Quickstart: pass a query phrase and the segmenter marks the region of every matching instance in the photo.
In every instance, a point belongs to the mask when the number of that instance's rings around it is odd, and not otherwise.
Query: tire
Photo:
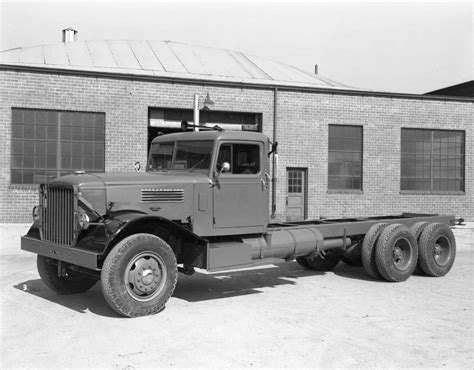
[[[421,234],[426,227],[429,223],[427,222],[422,222],[424,221],[416,223],[415,224],[411,226],[411,229],[415,235],[418,245],[419,245],[420,238]],[[425,274],[421,268],[420,264],[418,259],[418,261],[413,274],[418,275],[425,275]]]
[[[39,275],[46,286],[58,294],[71,294],[82,293],[93,287],[97,282],[97,280],[91,278],[85,277],[78,273],[67,270],[66,272],[67,276],[58,276],[58,268],[56,264],[50,263],[48,258],[40,255],[37,255],[37,267]]]
[[[417,242],[418,242],[421,235],[423,231],[429,223],[427,222],[418,222],[411,226],[411,230],[412,230],[416,238]]]
[[[362,266],[362,263],[361,258],[359,255],[355,256],[343,256],[345,255],[341,256],[341,261],[350,266]]]
[[[379,223],[372,226],[367,233],[364,238],[362,245],[361,256],[362,264],[367,274],[373,278],[378,280],[382,278],[378,270],[375,259],[375,250],[377,241],[384,229],[388,224],[384,223]]]
[[[418,245],[414,234],[410,228],[401,224],[391,224],[384,229],[378,240],[376,245],[375,256],[377,268],[382,277],[388,281],[395,282],[399,282],[407,280],[412,274],[416,266],[418,257]]]
[[[339,262],[341,258],[341,254],[337,252],[327,251],[326,256],[318,256],[310,258],[304,258],[305,262],[303,263],[308,264],[306,268],[311,269],[317,271],[329,271],[333,269]],[[304,267],[306,267],[302,263],[298,262]]]
[[[162,310],[175,289],[178,275],[176,258],[172,249],[165,241],[158,237],[150,234],[134,234],[120,241],[110,252],[105,260],[101,274],[101,281],[103,294],[109,306],[121,315],[128,317],[135,317],[155,314]]]
[[[456,251],[456,244],[454,236],[451,229],[446,225],[442,223],[432,223],[425,228],[421,234],[419,245],[419,260],[420,266],[424,273],[429,276],[438,277],[446,275],[452,267],[455,259]]]
[[[303,257],[297,257],[296,260],[297,263],[301,266],[306,269],[311,269],[311,268],[309,264],[305,258]]]

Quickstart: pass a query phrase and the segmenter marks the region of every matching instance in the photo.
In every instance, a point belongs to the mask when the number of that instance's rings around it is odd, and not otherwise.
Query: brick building
[[[193,121],[193,95],[199,94],[201,123],[218,124],[225,128],[261,131],[279,142],[277,197],[277,219],[287,219],[395,214],[403,212],[446,213],[474,220],[473,98],[385,93],[352,88],[284,64],[228,50],[206,48],[170,42],[134,41],[78,41],[59,44],[9,50],[0,53],[1,108],[0,113],[0,135],[3,143],[0,155],[0,223],[29,222],[32,208],[37,202],[37,184],[59,175],[82,169],[89,171],[132,171],[135,160],[145,164],[150,140],[158,134],[177,131],[182,120]]]

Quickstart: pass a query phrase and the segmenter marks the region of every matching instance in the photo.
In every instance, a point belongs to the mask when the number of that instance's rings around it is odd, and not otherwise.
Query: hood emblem
[[[141,203],[150,203],[159,202],[168,203],[175,202],[173,203],[180,202],[184,202],[184,189],[159,188],[148,188],[144,189],[141,189]]]

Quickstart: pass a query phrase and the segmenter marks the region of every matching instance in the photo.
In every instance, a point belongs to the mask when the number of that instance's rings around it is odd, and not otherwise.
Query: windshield
[[[149,171],[194,171],[207,173],[210,168],[210,164],[212,156],[213,141],[178,141],[176,142],[167,142],[153,143],[150,150],[149,162],[147,167]]]

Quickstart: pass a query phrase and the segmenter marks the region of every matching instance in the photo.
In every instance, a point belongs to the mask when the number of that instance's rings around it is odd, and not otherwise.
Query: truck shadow
[[[293,285],[297,283],[295,279],[326,274],[323,272],[314,271],[305,269],[295,262],[291,262],[278,265],[263,266],[257,269],[207,274],[208,273],[197,273],[191,276],[180,275],[178,281],[173,297],[191,302],[205,301],[245,295],[262,293],[262,288],[271,288],[283,285]]]
[[[198,302],[254,294],[262,294],[264,288],[272,288],[284,285],[296,285],[299,278],[323,276],[327,273],[305,269],[294,261],[278,265],[263,266],[255,269],[208,274],[199,272],[191,276],[179,274],[178,282],[172,297],[190,302]],[[45,286],[41,279],[33,279],[16,284],[14,288],[37,297],[80,313],[92,312],[97,315],[114,318],[123,318],[110,308],[103,297],[99,283],[85,293],[66,295],[58,295]],[[341,263],[328,273],[334,274],[342,277],[376,282],[367,276],[362,267],[347,266]]]
[[[332,271],[335,275],[340,276],[346,278],[366,281],[373,282],[381,282],[381,280],[375,280],[368,275],[362,266],[354,266],[348,265],[342,262],[340,262]]]
[[[13,286],[15,288],[25,293],[30,294],[56,304],[80,313],[87,313],[88,311],[101,316],[116,318],[121,318],[121,316],[116,313],[109,307],[104,298],[101,291],[100,284],[97,284],[87,292],[78,294],[62,295],[55,293],[45,286],[41,279],[30,280],[25,281]]]

